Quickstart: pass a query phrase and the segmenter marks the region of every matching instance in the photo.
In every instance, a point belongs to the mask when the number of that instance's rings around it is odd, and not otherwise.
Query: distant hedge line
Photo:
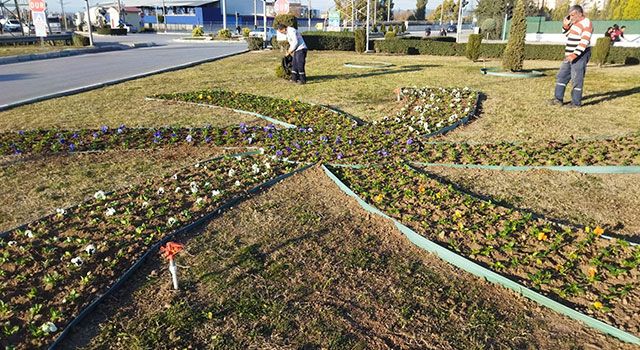
[[[457,44],[454,37],[401,38],[370,41],[370,47],[379,53],[411,55],[465,56],[466,43]],[[302,34],[309,50],[315,50],[355,51],[355,40],[353,32],[308,32]],[[529,60],[561,60],[564,55],[564,45],[529,44],[525,46],[525,58]],[[640,48],[611,47],[607,62],[619,64],[640,64]],[[507,44],[494,44],[482,43],[480,49],[480,57],[487,58],[500,58]]]

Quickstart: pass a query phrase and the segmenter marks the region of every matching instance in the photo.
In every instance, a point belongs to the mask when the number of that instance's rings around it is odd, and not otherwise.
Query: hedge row
[[[370,41],[370,47],[379,53],[414,55],[420,54],[425,55],[450,56],[466,56],[466,43],[455,43],[455,37],[429,37],[427,38],[401,38]],[[355,51],[355,40],[353,32],[308,32],[302,34],[309,49],[314,50]],[[564,56],[564,46],[560,45],[536,44],[525,45],[525,60],[562,60]],[[607,60],[608,63],[625,64],[640,64],[640,48],[612,47]],[[483,43],[480,47],[480,58],[501,58],[507,44],[491,44]]]
[[[379,53],[402,54],[414,55],[421,54],[426,55],[449,56],[465,56],[466,47],[465,43],[453,43],[422,40],[407,40],[395,39],[395,40],[375,41],[375,51]],[[525,45],[525,59],[532,60],[562,60],[564,56],[564,46],[560,45],[533,44],[531,45]],[[611,63],[640,64],[640,48],[634,48],[612,47],[607,62]],[[483,43],[480,47],[480,56],[484,58],[501,58],[502,54],[505,50],[506,44],[489,44]]]

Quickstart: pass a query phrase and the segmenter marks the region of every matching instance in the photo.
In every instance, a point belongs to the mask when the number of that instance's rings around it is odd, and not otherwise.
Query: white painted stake
[[[178,282],[177,270],[177,266],[174,260],[172,259],[170,259],[169,264],[169,270],[171,274],[172,278],[173,287],[176,291],[177,290],[179,289]]]

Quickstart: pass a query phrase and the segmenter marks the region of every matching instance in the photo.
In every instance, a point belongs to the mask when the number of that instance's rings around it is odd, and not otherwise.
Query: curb
[[[0,58],[0,65],[48,59],[81,55],[86,54],[105,52],[124,50],[135,48],[159,46],[152,42],[147,43],[133,43],[117,45],[110,45],[99,47],[76,49],[64,49],[64,50],[46,53],[9,56]]]
[[[178,70],[195,66],[201,64],[211,62],[222,59],[246,53],[248,50],[246,49],[238,52],[191,62],[138,74],[105,82],[88,85],[63,91],[19,101],[7,104],[0,105],[0,111],[5,111],[17,107],[43,101],[54,98],[67,96],[100,88],[157,74]]]

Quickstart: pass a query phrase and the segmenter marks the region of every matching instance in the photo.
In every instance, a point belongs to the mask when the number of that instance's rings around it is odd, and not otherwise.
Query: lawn
[[[46,53],[50,52],[59,51],[66,49],[81,48],[78,46],[52,46],[47,44],[43,46],[39,45],[17,46],[0,46],[0,57],[6,56],[23,55],[42,53]]]
[[[222,348],[458,348],[622,348],[622,343],[450,266],[408,244],[389,223],[368,215],[347,198],[315,167],[234,208],[195,233],[182,234],[175,239],[186,244],[187,253],[180,255],[182,291],[171,292],[165,263],[154,257],[137,273],[128,287],[116,295],[70,339],[68,344],[99,348],[171,348],[188,346]],[[597,140],[629,135],[640,130],[640,78],[640,66],[588,67],[584,108],[577,110],[547,106],[559,62],[529,61],[524,66],[546,72],[544,78],[516,79],[482,76],[479,69],[499,62],[473,63],[457,57],[360,55],[342,52],[310,52],[308,62],[309,84],[300,86],[273,78],[279,53],[250,53],[198,66],[0,112],[0,131],[13,131],[46,128],[81,129],[118,128],[174,126],[185,127],[256,125],[248,134],[262,132],[264,121],[228,109],[148,99],[152,95],[215,88],[326,105],[371,122],[395,115],[401,107],[394,91],[401,86],[469,87],[483,94],[476,119],[436,140],[468,143],[523,142],[542,144],[550,141]],[[144,239],[136,235],[151,229],[140,218],[154,218],[154,210],[182,223],[192,218],[188,208],[210,208],[220,193],[197,198],[201,184],[171,172],[219,154],[239,152],[245,148],[226,149],[195,143],[178,147],[75,154],[6,156],[0,159],[0,199],[10,205],[0,211],[0,229],[7,229],[89,198],[91,204],[73,210],[74,226],[66,229],[62,222],[67,212],[49,218],[57,231],[46,231],[40,223],[34,233],[69,251],[105,232],[111,242],[97,248],[102,255],[112,250],[127,263],[142,252],[127,250],[125,237],[146,248],[161,229]],[[437,176],[438,181],[460,189],[499,204],[498,213],[531,212],[545,220],[559,221],[582,230],[589,226],[638,242],[640,175],[589,175],[541,170],[514,173],[429,167],[422,169]],[[384,197],[375,190],[405,197],[384,205],[396,218],[411,221],[420,216],[430,217],[411,197],[426,190],[398,192],[413,178],[393,178],[392,171],[373,185],[374,176],[349,175],[367,200],[382,205]],[[222,184],[240,176],[230,193],[250,184],[243,181],[271,166],[263,155],[253,167],[193,168],[187,176],[202,182],[209,176]],[[343,62],[378,61],[394,64],[387,70],[366,70],[343,67]],[[95,273],[103,285],[121,269],[117,259]],[[87,273],[80,288],[69,282],[74,300],[84,300],[89,290]],[[159,204],[148,198],[162,195],[173,180],[185,182]],[[636,334],[636,325],[616,310],[611,319]],[[457,210],[425,226],[434,227],[462,217]],[[56,307],[66,308],[68,290],[56,292]],[[119,190],[117,199],[98,200],[99,191]],[[587,311],[601,315],[623,298]],[[477,216],[464,217],[470,227],[483,227]],[[89,267],[71,267],[67,274],[74,278]],[[291,166],[274,167],[274,175],[291,170]],[[543,232],[535,244],[545,244],[548,238]],[[265,127],[264,142],[270,142],[271,132]],[[284,111],[295,115],[300,111],[288,106]],[[590,294],[577,302],[593,303]],[[58,244],[51,234],[67,238]],[[32,329],[39,339],[50,336]],[[586,245],[594,239],[587,228]],[[14,234],[21,243],[27,233]],[[55,248],[43,255],[62,253]]]

